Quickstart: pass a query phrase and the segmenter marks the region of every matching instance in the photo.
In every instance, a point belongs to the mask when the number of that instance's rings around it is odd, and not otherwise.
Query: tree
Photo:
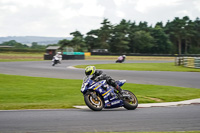
[[[134,53],[135,51],[135,46],[134,48],[135,41],[134,40],[135,32],[140,31],[140,29],[138,25],[137,26],[135,22],[132,23],[130,23],[130,27],[128,33],[129,31],[128,35],[129,33],[129,52]]]
[[[184,53],[187,54],[188,52],[188,48],[192,45],[192,41],[196,33],[195,30],[195,25],[193,21],[192,23],[192,21],[188,19],[184,28],[185,29],[184,32],[184,37],[183,35],[184,41],[184,47],[185,45]]]
[[[139,22],[139,25],[138,26],[140,30],[148,32],[150,31],[150,27],[148,27],[148,23],[146,22]]]
[[[129,49],[129,34],[128,30],[129,31],[130,24],[129,20],[127,23],[126,20],[123,19],[120,23],[121,24],[116,25],[114,28],[112,34],[111,32],[111,37],[109,43],[110,41],[110,49],[108,49],[112,52],[117,53],[127,53]]]
[[[164,28],[163,23],[161,22],[157,22],[155,26],[156,27],[160,26],[158,27],[163,28]]]
[[[65,39],[61,40],[57,43],[61,46],[61,48],[68,46],[70,46],[70,42],[72,41]]]
[[[99,30],[90,30],[92,31],[88,32],[86,37],[85,38],[85,43],[86,43],[88,47],[88,51],[91,51],[92,49],[99,48],[100,43],[99,42],[98,38],[99,32]]]
[[[149,26],[147,22],[141,22],[137,25],[135,22],[131,23],[131,21],[121,20],[119,24],[113,25],[111,23],[108,19],[104,19],[102,23],[100,28],[92,30],[87,33],[85,38],[79,31],[72,32],[73,38],[71,41],[65,41],[61,44],[71,46],[77,51],[83,51],[95,49],[109,49],[110,52],[119,53],[157,53],[161,54],[178,53],[180,54],[185,53],[199,53],[200,49],[200,20],[198,17],[194,22],[190,20],[188,16],[181,18],[175,17],[173,21],[168,21],[166,25],[161,22],[156,23],[155,27]]]
[[[168,34],[169,34],[171,38],[175,40],[174,43],[177,44],[178,44],[178,53],[181,54],[182,54],[182,50],[183,52],[182,48],[183,40],[184,40],[186,35],[185,28],[186,23],[189,18],[187,17],[183,17],[183,19],[178,19],[180,18],[176,17],[175,18],[172,22],[168,22],[166,26],[166,30]]]
[[[19,43],[14,40],[9,40],[11,41],[4,42],[0,45],[10,46],[14,46],[16,48],[28,48],[28,46],[24,44]]]
[[[134,45],[133,43],[134,47],[134,53],[151,53],[151,49],[154,45],[154,39],[150,34],[149,32],[143,31],[139,31],[135,32],[135,34],[133,40],[134,38]]]
[[[75,51],[79,51],[84,52],[82,51],[87,51],[86,43],[85,42],[83,36],[79,31],[76,31],[69,34],[74,36],[70,43],[71,44],[69,45],[73,47]]]
[[[32,44],[31,48],[34,49],[45,49],[46,46],[44,45],[38,45],[38,43],[36,42],[32,42]]]
[[[168,36],[164,31],[160,25],[156,24],[155,28],[151,30],[151,34],[154,39],[154,44],[151,51],[152,53],[167,54],[171,53],[172,49],[172,43],[170,41]]]
[[[193,35],[191,38],[192,38],[191,41],[192,46],[191,47],[189,52],[191,53],[195,53],[200,54],[200,19],[199,18],[195,18],[197,19],[193,22],[194,26]]]
[[[102,23],[101,22],[102,26],[103,27],[100,27],[98,34],[98,39],[100,47],[99,48],[105,49],[109,49],[109,46],[108,41],[110,37],[110,35],[112,31],[112,26],[109,20],[108,22],[108,19],[104,19]]]

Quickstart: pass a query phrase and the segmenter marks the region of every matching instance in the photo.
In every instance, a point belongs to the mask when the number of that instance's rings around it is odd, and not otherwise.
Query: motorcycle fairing
[[[123,101],[119,99],[117,95],[114,91],[114,88],[111,86],[107,86],[106,81],[107,80],[104,80],[97,82],[92,81],[89,77],[85,79],[84,78],[84,82],[82,86],[81,91],[83,94],[88,90],[93,90],[102,96],[105,104],[104,103],[104,108],[112,108],[119,107],[123,106]],[[127,81],[125,80],[121,80],[119,81],[116,82],[121,86]],[[105,87],[106,86],[108,87]]]
[[[120,86],[120,87],[124,85],[126,81],[127,80],[119,80],[115,82]]]
[[[112,108],[119,107],[123,106],[123,101],[118,99],[118,98],[115,92],[114,93],[114,88],[111,86],[107,87],[109,88],[104,89],[102,88],[106,82],[105,80],[101,81],[100,81],[96,84],[89,88],[92,89],[93,87],[93,90],[100,94],[101,94],[102,98],[103,97],[105,105],[103,106],[106,108]]]

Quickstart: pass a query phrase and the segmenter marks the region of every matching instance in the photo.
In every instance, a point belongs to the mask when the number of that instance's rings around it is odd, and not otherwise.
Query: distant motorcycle
[[[89,77],[84,78],[83,83],[81,89],[81,93],[82,91],[86,105],[92,110],[96,111],[100,111],[104,108],[112,108],[123,107],[129,110],[133,110],[137,108],[138,104],[138,102],[137,98],[132,92],[127,90],[123,90],[123,94],[121,94],[117,93],[115,89],[111,86],[109,86],[106,82],[106,80],[102,80],[98,82],[95,82]],[[127,81],[125,80],[120,80],[115,82],[120,86],[121,86]]]
[[[59,59],[59,57],[58,59],[55,55],[52,60],[52,66],[54,66],[60,62]]]
[[[124,55],[121,56],[120,55],[116,61],[116,63],[123,63],[125,60],[126,56]]]
[[[52,62],[52,66],[54,66],[59,63],[60,65],[61,63],[62,57],[61,52],[56,52],[58,53],[54,56],[53,57]]]

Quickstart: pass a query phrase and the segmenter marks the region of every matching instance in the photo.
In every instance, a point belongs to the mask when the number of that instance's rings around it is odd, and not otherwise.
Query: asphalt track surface
[[[200,105],[191,105],[187,106],[160,107],[146,108],[138,108],[132,112],[121,108],[109,110],[104,110],[100,112],[95,112],[88,109],[47,110],[27,110],[5,111],[0,111],[0,132],[82,132],[111,131],[187,131],[200,130]],[[45,77],[69,79],[82,79],[84,76],[84,69],[71,69],[66,67],[82,64],[93,64],[114,63],[111,61],[73,61],[63,61],[62,64],[52,67],[50,61],[32,62],[0,62],[0,73],[16,75],[32,76],[37,77]],[[173,86],[200,88],[200,73],[190,72],[160,72],[128,71],[108,70],[104,70],[104,72],[116,79],[126,79],[130,83],[153,84]],[[134,63],[138,62],[142,63],[151,62],[153,61],[127,61],[127,63]]]
[[[6,74],[21,75],[27,76],[42,77],[58,78],[67,79],[83,79],[84,75],[84,69],[71,69],[66,67],[83,64],[101,64],[114,63],[114,61],[102,61],[78,60],[71,60],[67,61],[65,60],[60,64],[54,67],[52,66],[50,61],[46,61],[24,62],[0,62],[0,73]],[[122,79],[126,79],[128,83],[150,84],[161,85],[174,86],[187,87],[196,88],[200,88],[200,73],[198,72],[176,72],[154,71],[130,71],[122,70],[124,71],[114,70],[103,70],[106,74],[110,75],[113,78],[117,80]],[[169,61],[128,61],[125,63],[146,63],[167,62]]]
[[[96,112],[89,110],[72,109],[64,110],[34,110],[12,111],[0,111],[0,132],[62,132],[87,132],[108,131],[106,132],[115,131],[169,131],[189,131],[200,130],[200,106],[196,105],[188,105],[190,106],[168,107],[142,108],[139,108],[133,111],[130,111],[123,109],[104,110],[100,112]]]

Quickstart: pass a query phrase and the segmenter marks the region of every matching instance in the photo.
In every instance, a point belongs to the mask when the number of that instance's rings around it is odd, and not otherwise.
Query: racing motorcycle
[[[83,93],[85,103],[90,109],[96,111],[100,111],[104,108],[112,108],[123,107],[129,110],[133,110],[137,108],[138,104],[138,102],[137,98],[131,91],[125,90],[122,91],[122,94],[116,92],[116,91],[113,87],[108,85],[106,81],[107,80],[103,80],[96,82],[94,80],[93,81],[89,75],[88,77],[84,78],[83,83],[81,88],[81,92]],[[123,86],[126,81],[127,80],[118,80],[120,81],[116,81],[116,82],[120,87]]]
[[[116,59],[116,63],[123,63],[125,61],[126,57],[124,54],[123,56],[119,56],[117,60]]]
[[[59,63],[60,65],[61,63],[58,57],[56,56],[54,56],[52,60],[52,66],[54,66]]]

